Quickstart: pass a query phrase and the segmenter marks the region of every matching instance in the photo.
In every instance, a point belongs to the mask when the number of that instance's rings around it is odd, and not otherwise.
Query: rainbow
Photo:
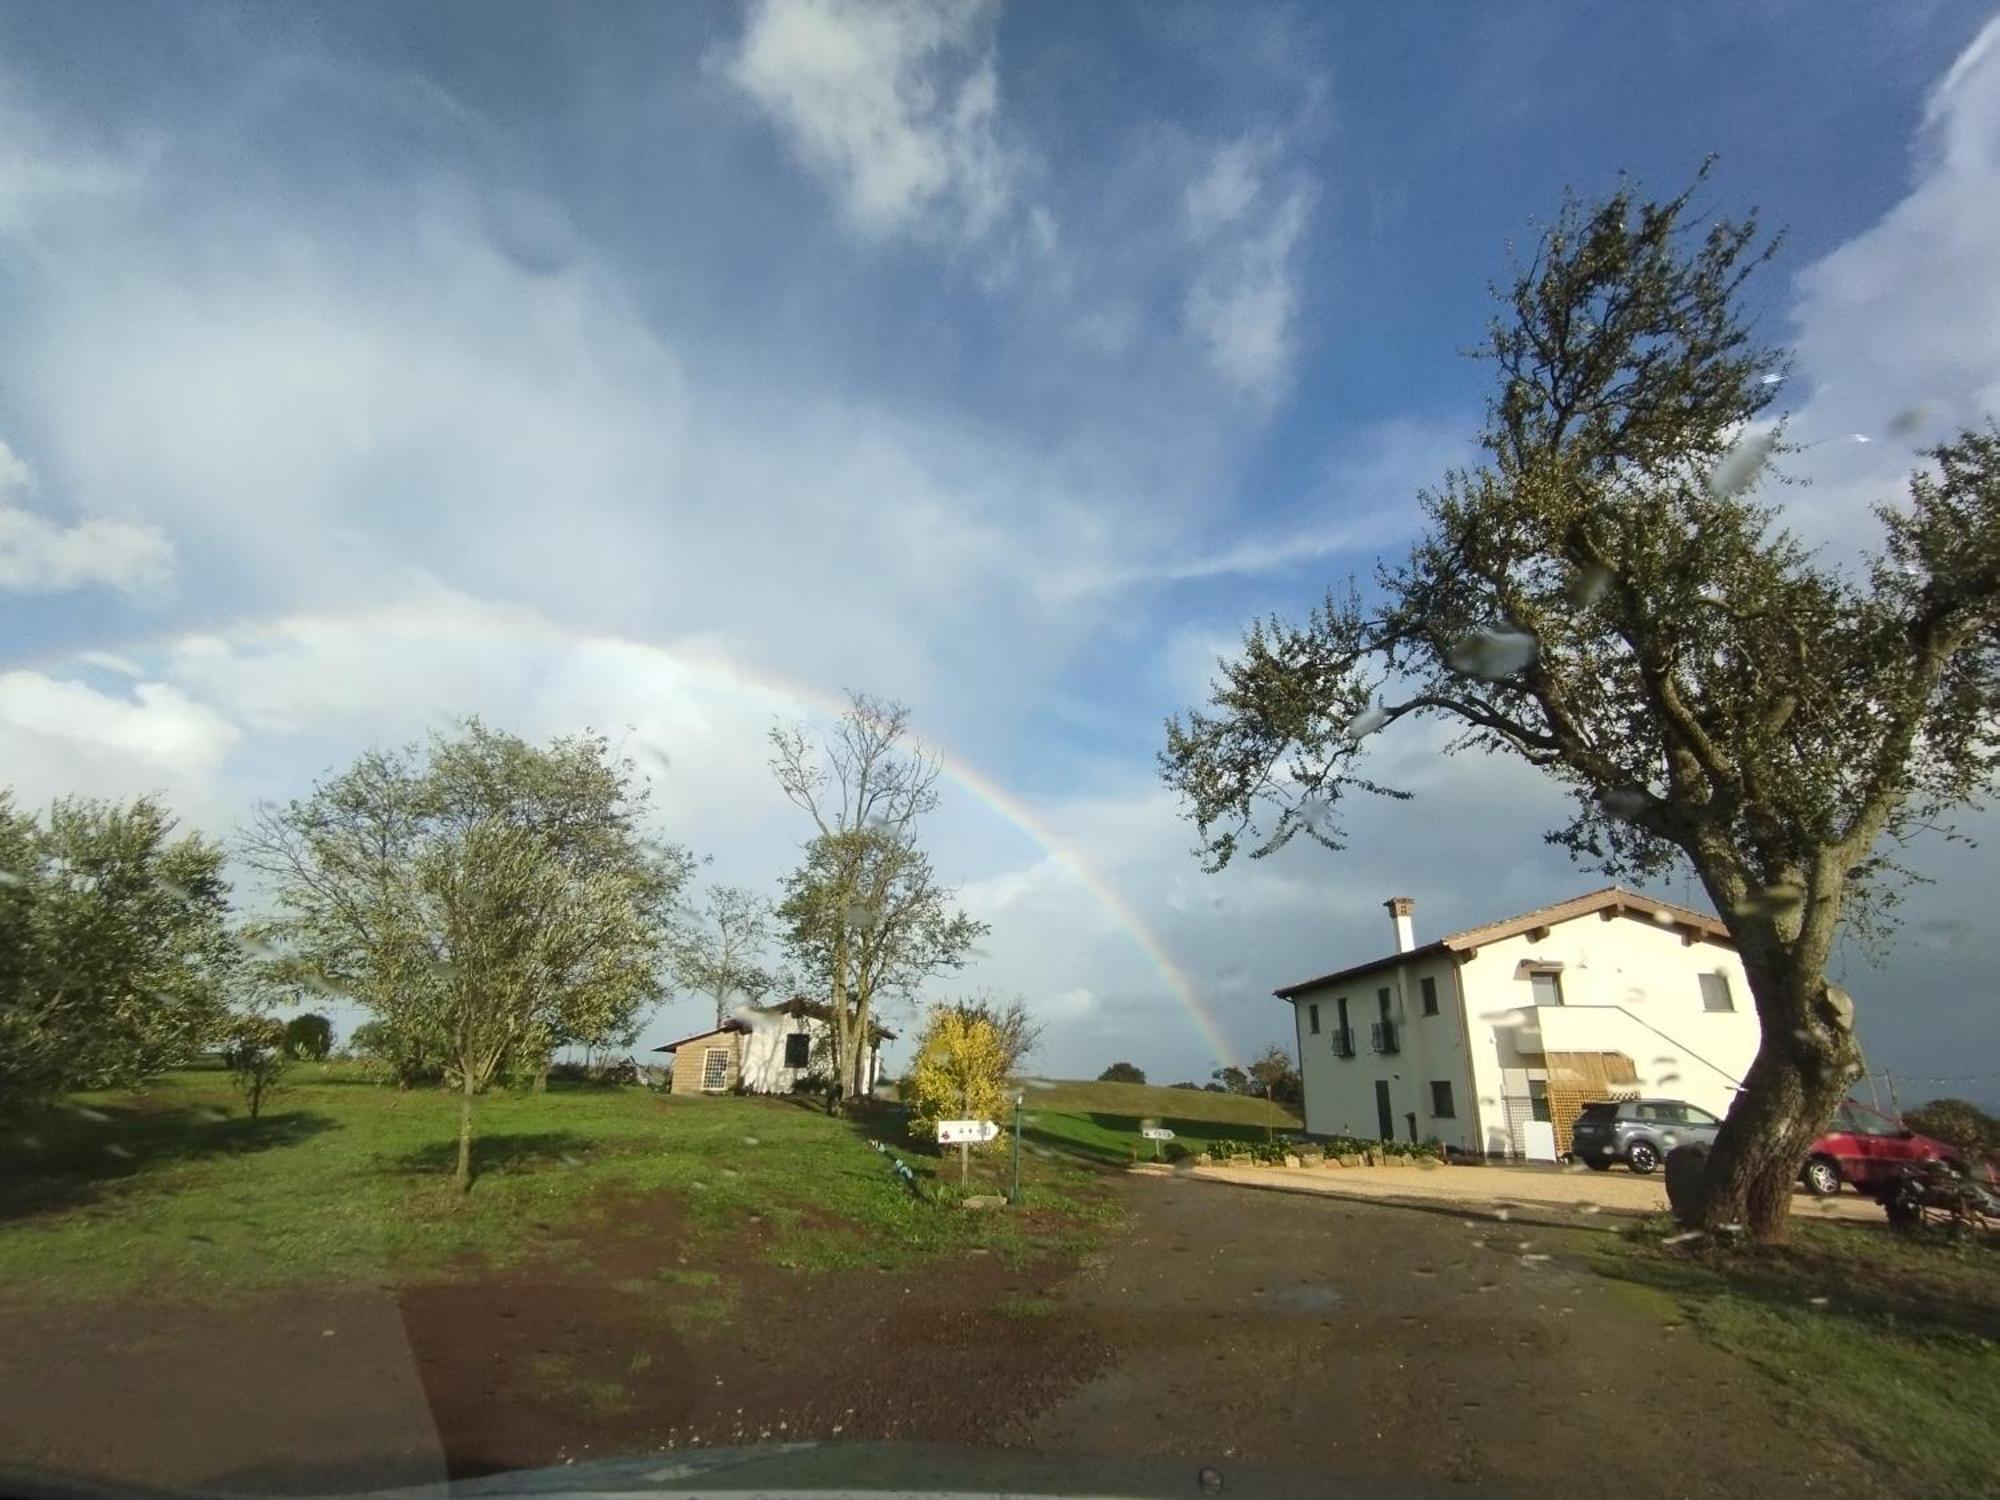
[[[353,629],[357,624],[490,643],[497,632],[510,631],[533,640],[568,647],[606,647],[661,656],[696,679],[730,686],[749,685],[802,702],[834,719],[848,708],[841,696],[805,682],[696,649],[675,650],[635,638],[563,626],[529,610],[484,608],[474,618],[461,610],[401,605],[373,610],[361,615],[305,614],[235,625],[219,632],[200,632],[202,638],[249,646],[280,636],[304,637]],[[1189,978],[1124,894],[1021,797],[913,723],[914,736],[937,758],[941,774],[1022,834],[1089,895],[1141,953],[1220,1063],[1238,1063],[1235,1050]],[[89,656],[122,656],[157,651],[161,640],[152,636],[118,646],[68,649],[29,665],[72,668]]]

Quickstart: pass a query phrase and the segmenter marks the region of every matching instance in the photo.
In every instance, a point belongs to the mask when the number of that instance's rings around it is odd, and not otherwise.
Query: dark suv
[[[1641,1099],[1584,1104],[1572,1130],[1572,1155],[1595,1170],[1608,1170],[1615,1161],[1624,1161],[1635,1174],[1653,1173],[1674,1146],[1693,1143],[1712,1144],[1721,1121],[1701,1108],[1679,1100]]]

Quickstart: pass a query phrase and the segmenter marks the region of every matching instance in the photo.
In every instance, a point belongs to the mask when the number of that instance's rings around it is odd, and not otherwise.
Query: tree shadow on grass
[[[2000,1341],[2000,1247],[1976,1241],[1958,1242],[1923,1236],[1903,1238],[1884,1226],[1846,1224],[1826,1227],[1832,1234],[1798,1237],[1793,1244],[1768,1248],[1704,1249],[1675,1253],[1654,1244],[1629,1239],[1595,1260],[1600,1273],[1687,1298],[1726,1293],[1765,1305],[1866,1322],[1912,1334],[1969,1334]]]
[[[474,1179],[491,1172],[570,1167],[581,1164],[581,1153],[599,1144],[597,1139],[570,1131],[475,1133],[472,1145],[471,1162]],[[412,1174],[434,1175],[455,1170],[459,1142],[453,1137],[428,1143],[395,1159],[396,1170]]]
[[[194,1108],[161,1109],[107,1104],[88,1114],[53,1110],[0,1121],[0,1223],[90,1203],[119,1184],[181,1162],[256,1153],[295,1146],[340,1126],[335,1119],[308,1111],[268,1112],[257,1120]]]

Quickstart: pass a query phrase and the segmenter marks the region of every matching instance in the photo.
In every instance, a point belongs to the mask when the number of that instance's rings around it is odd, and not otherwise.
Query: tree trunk
[[[869,1025],[866,1001],[857,1010],[853,1035],[850,1040],[847,1073],[847,1090],[850,1098],[865,1101],[870,1093],[868,1086]]]
[[[1744,955],[1762,1028],[1759,1050],[1710,1152],[1694,1221],[1707,1230],[1738,1229],[1762,1244],[1784,1239],[1793,1189],[1811,1143],[1823,1129],[1863,1065],[1853,1031],[1851,1005],[1842,993],[1829,989],[1817,964],[1800,964],[1784,955]]]
[[[471,1152],[473,1136],[473,1107],[474,1087],[470,1069],[466,1069],[463,1082],[455,1184],[461,1194],[468,1193],[471,1183]]]

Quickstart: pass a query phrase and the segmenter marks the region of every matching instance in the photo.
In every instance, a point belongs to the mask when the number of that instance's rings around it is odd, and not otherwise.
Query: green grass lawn
[[[461,1256],[494,1263],[587,1249],[639,1195],[662,1194],[683,1213],[687,1248],[721,1257],[742,1242],[768,1262],[808,1270],[870,1266],[901,1268],[977,1246],[1008,1258],[1073,1252],[1091,1241],[1114,1211],[1092,1172],[1072,1161],[1033,1158],[1025,1165],[1023,1210],[976,1214],[940,1202],[938,1168],[954,1186],[958,1167],[907,1141],[895,1112],[854,1124],[781,1099],[668,1097],[640,1089],[556,1088],[543,1095],[495,1093],[478,1101],[474,1191],[462,1199],[450,1186],[459,1101],[441,1090],[399,1091],[370,1084],[349,1066],[300,1066],[254,1124],[220,1072],[170,1074],[143,1095],[78,1096],[87,1113],[61,1111],[0,1129],[0,1286],[51,1296],[103,1295],[166,1286],[180,1293],[356,1278],[403,1279],[440,1274]],[[886,1134],[920,1179],[914,1194],[867,1143],[869,1134]],[[1005,1153],[993,1147],[979,1153],[975,1189],[1004,1182]]]
[[[1899,1237],[1884,1226],[1794,1222],[1790,1246],[1765,1250],[1695,1252],[1661,1247],[1658,1225],[1621,1238],[1598,1237],[1590,1252],[1596,1268],[1684,1315],[1711,1340],[1780,1383],[1801,1414],[1854,1443],[1911,1495],[1989,1495],[2000,1468],[2000,1431],[1991,1413],[2000,1378],[2000,1247]]]
[[[1175,1145],[1198,1151],[1220,1141],[1262,1140],[1268,1131],[1297,1131],[1302,1122],[1284,1107],[1258,1098],[1136,1084],[1022,1079],[1018,1088],[1024,1098],[1023,1138],[1041,1152],[1068,1154],[1115,1165],[1153,1158],[1154,1148],[1139,1135],[1142,1121],[1156,1122],[1176,1131]]]

